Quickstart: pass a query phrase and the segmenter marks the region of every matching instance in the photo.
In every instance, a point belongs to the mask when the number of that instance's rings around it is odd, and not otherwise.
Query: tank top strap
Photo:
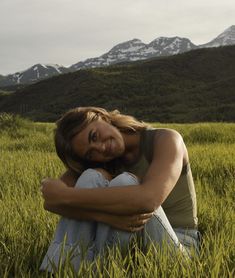
[[[150,128],[146,129],[141,132],[140,143],[140,147],[141,151],[144,155],[148,162],[151,163],[153,155],[153,143],[155,134],[157,131],[157,129],[151,128],[153,129]]]

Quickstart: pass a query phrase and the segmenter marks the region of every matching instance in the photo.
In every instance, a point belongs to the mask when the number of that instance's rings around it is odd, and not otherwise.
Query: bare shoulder
[[[163,129],[159,129],[158,132],[156,132],[154,139],[154,143],[156,144],[160,142],[162,143],[166,141],[179,142],[177,141],[182,142],[183,140],[183,139],[181,135],[178,131],[174,130],[175,129],[161,128]]]
[[[162,153],[171,152],[181,153],[183,157],[184,163],[187,163],[188,159],[188,154],[187,149],[184,143],[182,135],[177,131],[173,129],[163,128],[156,132],[154,139],[154,158]]]

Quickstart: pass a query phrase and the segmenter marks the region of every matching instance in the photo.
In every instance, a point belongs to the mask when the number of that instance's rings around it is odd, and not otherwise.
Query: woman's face
[[[92,122],[87,126],[79,133],[73,137],[72,142],[72,147],[75,152],[79,157],[89,161],[100,162],[106,162],[118,157],[122,156],[125,150],[125,146],[123,136],[117,128],[101,119],[99,119]]]

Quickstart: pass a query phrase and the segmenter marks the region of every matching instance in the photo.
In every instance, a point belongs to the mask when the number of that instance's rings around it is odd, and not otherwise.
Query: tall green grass
[[[235,160],[235,124],[220,123],[163,125],[155,123],[153,126],[173,128],[179,131],[183,136],[188,147],[198,200],[199,229],[203,232],[203,240],[200,257],[193,257],[191,262],[185,263],[180,256],[175,257],[167,256],[165,251],[160,252],[153,245],[145,255],[137,248],[128,253],[126,257],[122,257],[118,248],[111,249],[105,258],[98,258],[91,265],[84,262],[78,274],[74,273],[68,263],[54,276],[59,277],[72,277],[76,275],[80,277],[228,277],[234,277],[235,273],[235,202],[234,198]],[[58,217],[44,210],[40,190],[40,180],[47,176],[57,177],[64,171],[64,167],[56,156],[53,144],[53,124],[33,123],[15,116],[1,113],[0,118],[0,267],[0,277],[46,277],[45,273],[39,273],[39,266],[46,251],[53,234]]]

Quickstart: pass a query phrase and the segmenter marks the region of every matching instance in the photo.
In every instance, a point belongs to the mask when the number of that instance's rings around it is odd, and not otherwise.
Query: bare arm
[[[182,138],[176,131],[168,130],[161,135],[154,143],[154,147],[153,160],[141,185],[118,187],[87,189],[81,189],[75,190],[72,188],[68,188],[62,183],[57,183],[56,188],[53,182],[47,181],[43,190],[44,197],[50,202],[54,202],[73,207],[78,207],[84,209],[92,209],[109,213],[120,214],[126,215],[140,213],[151,212],[162,204],[174,187],[180,175],[183,164],[183,159],[185,152],[185,147]],[[56,193],[54,189],[55,187],[57,191]]]
[[[60,215],[64,217],[80,221],[91,221],[102,222],[115,228],[130,232],[136,232],[142,229],[147,222],[152,216],[152,213],[146,214],[141,214],[124,216],[120,215],[115,215],[92,210],[84,209],[62,205],[49,204],[46,202],[44,202],[44,209],[49,211]],[[79,177],[68,169],[60,178],[66,185],[73,188],[75,184],[78,178]],[[101,169],[96,169],[99,171],[108,179],[112,177],[105,170]]]
[[[120,215],[115,215],[107,213],[98,212],[80,209],[72,207],[64,206],[56,206],[44,205],[44,208],[47,210],[63,216],[64,217],[72,219],[79,221],[92,221],[101,222],[106,224],[114,228],[130,232],[136,232],[143,229],[145,224],[148,222],[153,215],[152,213],[145,214],[131,215],[126,216]]]
[[[48,203],[45,199],[44,205],[44,209],[56,214],[58,214],[64,217],[80,221],[93,221],[106,222],[107,224],[108,218],[109,217],[105,217],[105,213],[97,212],[93,210],[91,210],[79,208],[70,207],[62,204]],[[77,189],[73,188],[74,187],[79,176],[75,173],[70,170],[66,170],[59,179],[61,181],[68,187],[72,188],[75,190]]]

